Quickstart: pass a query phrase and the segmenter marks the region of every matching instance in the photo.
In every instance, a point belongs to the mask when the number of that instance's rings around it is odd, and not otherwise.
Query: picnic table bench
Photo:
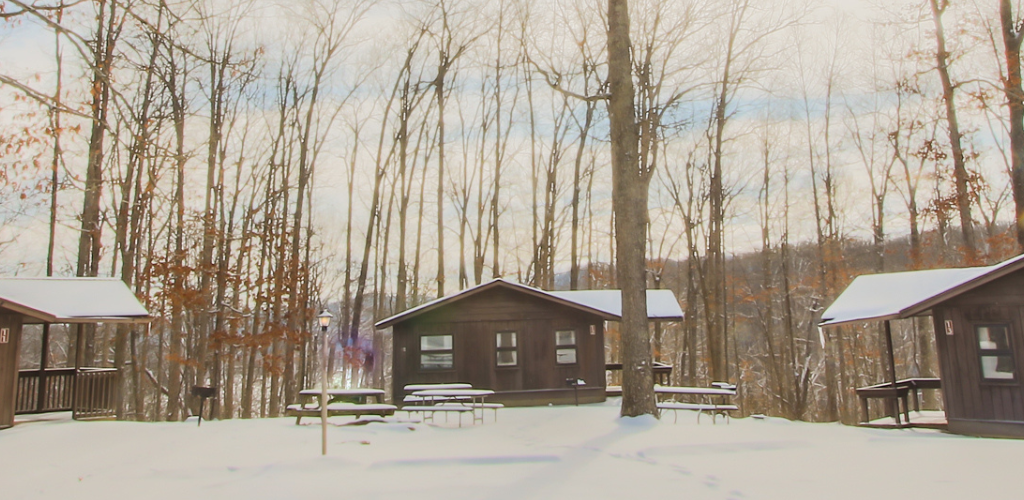
[[[370,415],[378,415],[382,417],[392,415],[398,408],[394,405],[381,403],[385,391],[378,389],[357,388],[353,389],[327,389],[328,400],[326,407],[328,416],[351,416],[360,417]],[[286,416],[296,416],[296,425],[299,425],[303,417],[321,417],[322,389],[304,389],[299,394],[305,401],[288,405],[285,412]],[[366,401],[370,398],[374,398],[377,402],[372,404]]]
[[[735,395],[736,391],[735,385],[724,383],[716,383],[714,387],[703,388],[699,387],[680,387],[655,385],[654,389],[657,396],[668,397],[672,399],[658,401],[657,406],[660,410],[673,410],[674,423],[678,421],[678,410],[698,411],[698,424],[702,413],[710,413],[715,424],[717,415],[723,415],[728,423],[730,416],[729,412],[738,410],[738,405],[726,403],[725,399]],[[701,399],[701,402],[680,402],[675,399],[685,395],[696,396]]]
[[[433,421],[435,414],[439,412],[445,414],[446,422],[449,414],[454,413],[459,415],[459,428],[462,424],[462,414],[475,411],[473,407],[461,405],[452,405],[437,404],[433,405],[410,405],[404,406],[400,409],[411,415],[413,413],[421,413],[424,421]]]
[[[497,420],[497,410],[504,407],[501,403],[485,403],[486,397],[493,395],[494,391],[486,389],[474,389],[470,384],[417,384],[404,387],[407,392],[413,392],[405,398],[405,403],[412,403],[403,406],[400,410],[409,413],[421,413],[424,418],[432,421],[437,411],[448,415],[454,413],[459,415],[459,426],[461,427],[461,415],[472,412],[474,424],[478,419],[483,424],[485,409],[492,409]]]

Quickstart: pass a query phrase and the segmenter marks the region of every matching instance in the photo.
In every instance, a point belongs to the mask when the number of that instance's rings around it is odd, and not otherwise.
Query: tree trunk
[[[970,194],[968,184],[968,173],[966,169],[964,155],[961,142],[961,135],[954,101],[955,95],[955,89],[949,76],[948,63],[949,54],[946,50],[946,43],[942,20],[942,16],[950,0],[930,0],[930,4],[934,23],[937,48],[936,53],[937,70],[942,86],[948,130],[954,168],[954,177],[956,189],[956,201],[960,219],[963,242],[965,253],[968,263],[973,263],[976,258],[977,248],[974,236]]]
[[[187,73],[184,61],[181,68],[173,67],[169,68],[170,74],[165,77],[171,87],[167,90],[171,93],[172,117],[175,134],[175,187],[172,206],[174,210],[174,245],[171,259],[172,265],[171,329],[169,339],[168,382],[168,396],[167,419],[173,421],[181,419],[181,391],[182,375],[181,370],[183,357],[182,334],[185,328],[183,315],[186,285],[185,260],[185,201],[184,190],[187,155],[185,151],[185,112],[186,100],[184,87]],[[173,63],[173,54],[169,54],[168,59]]]
[[[621,416],[658,415],[653,388],[651,352],[647,318],[645,268],[649,173],[641,170],[638,155],[639,133],[635,115],[631,60],[630,23],[627,0],[608,0],[608,71],[610,94],[608,105],[612,154],[613,186],[613,208],[615,219],[617,280],[622,294],[622,331],[623,397],[621,408]]]
[[[434,85],[435,95],[438,108],[437,130],[438,164],[438,180],[436,196],[437,210],[436,232],[437,244],[437,272],[436,276],[437,290],[437,297],[443,297],[445,293],[445,258],[444,235],[444,190],[445,168],[445,84],[447,71],[450,64],[449,55],[443,48],[439,55],[438,73]]]
[[[1003,87],[1008,109],[1010,128],[1009,132],[1011,156],[1011,181],[1015,203],[1016,225],[1016,234],[1019,252],[1024,252],[1024,90],[1022,90],[1021,67],[1021,47],[1022,41],[1021,22],[1014,19],[1010,0],[1000,0],[1000,19],[1004,44],[1005,57],[1007,65],[1007,73],[1003,81]]]

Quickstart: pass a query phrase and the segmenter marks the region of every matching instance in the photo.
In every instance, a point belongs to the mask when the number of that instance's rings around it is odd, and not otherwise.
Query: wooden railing
[[[75,373],[75,368],[64,368],[60,369],[49,369],[44,372],[37,370],[19,370],[18,387],[16,401],[16,413],[20,414],[31,413],[40,413],[72,410]]]
[[[673,366],[657,362],[653,362],[652,371],[655,384],[668,385],[670,382],[672,367]],[[606,371],[613,372],[618,372],[610,374],[613,381],[621,384],[621,372],[623,368],[622,363],[606,363]]]
[[[118,374],[118,370],[111,368],[84,368],[77,372],[73,367],[64,369],[32,370],[19,370],[18,387],[15,414],[42,413],[60,411],[73,411],[74,419],[106,418],[115,416],[116,410],[115,406]]]
[[[73,410],[73,419],[110,418],[116,416],[116,397],[118,370],[111,368],[83,368],[76,376],[75,404]]]

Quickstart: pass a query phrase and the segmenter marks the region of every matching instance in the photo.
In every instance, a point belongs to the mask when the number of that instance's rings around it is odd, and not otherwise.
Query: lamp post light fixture
[[[327,331],[333,317],[334,316],[325,309],[318,316],[319,324],[321,328],[322,351],[321,355],[322,371],[322,386],[320,402],[322,434],[322,455],[327,455],[327,420],[328,414],[327,410],[328,400],[327,388],[328,378],[328,348]]]

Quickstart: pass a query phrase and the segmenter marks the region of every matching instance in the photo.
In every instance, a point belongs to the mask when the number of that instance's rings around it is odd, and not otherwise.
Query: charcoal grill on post
[[[566,384],[574,389],[574,395],[575,405],[578,406],[578,387],[587,385],[583,379],[574,377],[566,378]]]
[[[191,392],[192,396],[200,398],[200,407],[197,426],[201,426],[202,417],[206,398],[215,397],[217,391],[217,387],[203,386],[193,386]]]

